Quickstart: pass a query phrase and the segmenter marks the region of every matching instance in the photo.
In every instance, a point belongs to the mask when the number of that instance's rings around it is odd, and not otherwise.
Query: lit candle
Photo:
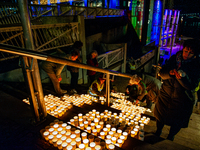
[[[49,132],[47,131],[46,130],[43,134],[43,137],[46,139],[44,140],[48,140]]]
[[[76,137],[80,137],[80,130],[75,130]]]
[[[79,137],[77,137],[75,141],[76,141],[77,147],[78,145],[78,148],[81,143],[81,138]]]
[[[62,136],[66,134],[66,131],[64,130],[63,129],[60,133]]]
[[[57,130],[59,126],[58,124],[54,124],[53,126],[54,130]]]
[[[59,149],[62,149],[62,141],[60,140],[58,140],[56,144]]]
[[[99,133],[101,129],[101,125],[97,125],[96,128],[98,133]]]
[[[62,146],[62,149],[66,149],[66,148],[68,144],[65,142],[63,142],[61,146]]]
[[[88,133],[91,133],[91,127],[89,125],[86,129]]]
[[[78,116],[74,116],[74,121],[78,121]]]
[[[111,125],[109,124],[107,124],[106,127],[108,129],[108,133],[110,131]]]
[[[59,141],[60,140],[62,136],[61,134],[57,134],[56,137]]]
[[[109,147],[108,146],[112,143],[111,140],[107,140],[105,141],[106,143],[106,147],[108,150]]]
[[[127,132],[123,132],[122,134],[125,138],[126,141],[128,134]]]
[[[88,133],[84,132],[81,134],[82,140],[83,140],[87,138],[87,134]]]
[[[123,136],[118,137],[122,140],[122,145],[124,143],[125,137]]]
[[[112,137],[109,135],[108,136],[107,134],[106,139],[111,140]]]
[[[66,129],[67,132],[71,132],[71,126],[67,126]]]
[[[109,131],[109,134],[112,138],[114,134],[112,131]]]
[[[99,124],[101,127],[101,129],[103,129],[104,123],[103,121],[100,121]]]
[[[93,129],[92,132],[96,137],[97,135],[97,130],[95,129]]]
[[[54,128],[49,128],[49,132],[51,135],[54,130]]]
[[[116,128],[111,128],[111,131],[113,132],[113,136],[116,132]]]
[[[72,150],[73,149],[72,145],[68,145],[66,149],[68,150]]]
[[[86,148],[84,149],[86,150],[93,150],[89,147],[88,147]]]
[[[65,130],[67,126],[67,125],[68,124],[64,123],[60,126],[62,126],[63,130]]]
[[[95,150],[95,146],[96,146],[95,142],[91,142],[90,145],[91,149],[94,150]]]
[[[89,141],[88,139],[84,139],[83,142],[83,144],[86,146],[84,147],[88,147]]]
[[[107,128],[103,128],[103,133],[104,131],[105,135],[107,135],[108,129]]]
[[[66,136],[62,136],[61,139],[62,143],[63,142],[67,139]]]
[[[71,132],[66,132],[66,137],[69,138],[71,134]]]
[[[88,126],[88,121],[84,121],[84,124],[85,130]]]
[[[122,132],[122,130],[118,129],[117,131],[119,138],[121,136]]]
[[[53,138],[52,141],[53,146],[56,147],[57,147],[57,143],[58,139],[57,138]]]
[[[84,124],[80,124],[79,127],[80,125],[80,129],[84,130]]]
[[[108,146],[109,150],[114,150],[115,149],[115,145],[111,144]]]
[[[79,119],[82,119],[82,115],[83,116],[80,112],[78,115]]]
[[[119,145],[120,148],[122,146],[122,142],[124,142],[120,139],[118,139],[117,142]]]
[[[100,136],[103,140],[105,137],[105,133],[104,132],[100,132]]]
[[[81,150],[84,150],[85,149],[85,145],[84,144],[80,144],[79,147]]]
[[[101,146],[100,145],[96,145],[95,148],[95,150],[101,150]]]
[[[73,140],[69,138],[65,141],[68,143],[69,146],[70,144],[72,141]]]
[[[72,141],[75,141],[76,137],[75,133],[74,135],[73,133],[70,137]]]
[[[62,133],[61,132],[63,129],[64,128],[60,127],[57,129],[58,133]]]
[[[97,126],[99,121],[96,117],[94,120],[95,126]]]
[[[95,129],[95,123],[91,123],[91,128],[92,130]]]
[[[71,142],[72,149],[75,149],[76,147],[76,142],[74,141]]]
[[[71,126],[72,125],[74,125],[74,119],[70,119]]]

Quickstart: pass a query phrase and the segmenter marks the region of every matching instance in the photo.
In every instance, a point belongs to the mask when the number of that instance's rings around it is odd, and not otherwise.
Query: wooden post
[[[86,47],[85,32],[85,27],[84,16],[78,16],[79,28],[80,36],[80,40],[81,40],[83,44],[82,51],[82,63],[86,64],[86,59],[87,61],[86,57],[87,53],[86,55]],[[88,83],[87,78],[87,70],[85,69],[83,69],[83,83],[86,84]]]
[[[124,54],[124,64],[123,62],[122,67],[121,71],[122,73],[126,73],[126,62],[127,48],[127,43],[125,43],[124,46],[123,50]]]

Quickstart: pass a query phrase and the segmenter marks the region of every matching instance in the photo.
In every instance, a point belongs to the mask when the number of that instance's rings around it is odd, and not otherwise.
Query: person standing
[[[76,94],[77,92],[76,87],[77,89],[78,82],[79,72],[79,68],[70,66],[69,66],[66,68],[70,71],[71,77],[71,82],[70,86],[71,90],[70,93],[72,94]],[[71,52],[70,53],[74,51],[76,51],[78,54],[79,55],[77,60],[75,61],[80,63],[82,62],[82,58],[80,57],[81,49],[83,45],[84,44],[80,41],[74,41],[76,42],[72,45],[71,50]]]
[[[199,51],[198,41],[192,39],[184,42],[183,50],[178,52],[174,55],[164,64],[159,72],[159,76],[162,78],[163,82],[158,99],[155,105],[154,111],[154,115],[156,119],[157,131],[156,129],[155,135],[160,136],[162,132],[162,128],[166,125],[170,125],[170,130],[167,139],[168,139],[173,141],[176,134],[183,128],[187,128],[192,113],[196,95],[197,88],[200,80],[200,71],[199,67],[200,63],[199,58],[199,54],[198,49]]]
[[[93,50],[89,55],[87,60],[87,64],[91,66],[98,67],[98,63],[97,58],[98,54],[96,50]],[[87,72],[89,80],[89,85],[95,80],[96,76],[96,71],[88,70]]]
[[[53,84],[55,91],[58,95],[58,96],[62,96],[64,93],[68,93],[67,92],[66,90],[62,90],[60,87],[60,81],[62,80],[61,75],[61,73],[65,65],[51,62],[47,61],[43,61],[41,65],[41,68],[47,73],[51,80]],[[67,54],[61,50],[57,50],[56,52],[51,54],[53,56],[64,58],[69,60],[76,61],[77,57],[78,59],[79,53],[75,51],[74,50],[71,54]]]

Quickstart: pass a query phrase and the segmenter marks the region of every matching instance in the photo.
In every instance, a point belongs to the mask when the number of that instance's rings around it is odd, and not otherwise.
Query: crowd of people
[[[156,119],[157,131],[156,129],[155,135],[160,136],[162,132],[164,125],[169,125],[170,129],[169,134],[167,138],[168,139],[173,141],[176,134],[183,128],[188,127],[189,120],[193,110],[193,107],[197,100],[197,92],[199,88],[200,74],[199,63],[200,65],[199,56],[199,43],[195,40],[188,40],[184,42],[183,49],[174,55],[167,61],[160,68],[158,75],[160,79],[154,77],[146,74],[136,74],[132,76],[125,90],[126,95],[128,95],[130,101],[136,104],[141,103],[141,102],[146,103],[146,107],[151,109],[153,102],[155,105],[155,109],[154,107],[153,113]],[[62,95],[67,92],[67,91],[60,88],[61,75],[64,65],[44,61],[42,64],[42,69],[47,73],[51,80],[53,84],[55,90],[58,95]],[[95,96],[106,96],[106,88],[105,78],[104,74],[97,75],[96,71],[88,70],[87,74],[89,82],[88,94]],[[80,52],[83,45],[81,41],[75,42],[70,53],[68,54],[60,50],[51,55],[64,58],[74,61],[81,62]],[[78,81],[79,68],[73,67],[67,67],[71,74],[71,85],[70,85],[72,93],[77,93],[76,89]],[[98,67],[98,63],[97,59],[98,53],[94,49],[88,56],[87,60],[87,64],[91,66]]]

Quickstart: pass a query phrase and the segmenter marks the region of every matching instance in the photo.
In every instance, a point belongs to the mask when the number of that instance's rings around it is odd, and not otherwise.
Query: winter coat
[[[161,78],[163,79],[163,83],[160,92],[157,103],[155,105],[154,111],[154,115],[156,119],[165,124],[170,126],[177,125],[181,127],[181,128],[185,128],[188,127],[189,120],[193,110],[194,98],[195,93],[196,95],[195,89],[198,85],[200,77],[199,61],[198,58],[194,57],[188,60],[183,60],[182,57],[182,51],[171,57],[167,63],[163,66],[159,73]],[[177,79],[174,75],[170,75],[168,71],[175,69],[179,72],[184,72],[185,75],[179,79]]]
[[[91,58],[87,59],[87,64],[91,66],[98,67],[98,62],[96,58],[92,59]],[[89,76],[95,75],[96,73],[96,71],[88,70],[87,73]]]

